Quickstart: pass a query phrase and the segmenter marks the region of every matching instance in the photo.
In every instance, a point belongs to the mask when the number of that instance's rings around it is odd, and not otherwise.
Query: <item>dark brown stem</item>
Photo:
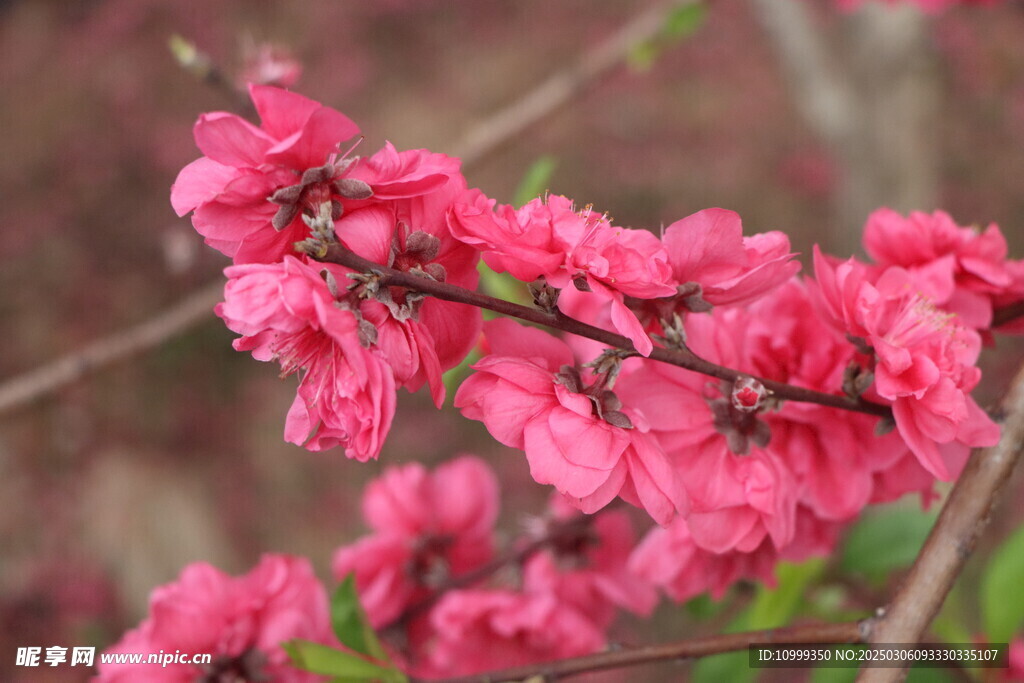
[[[669,643],[597,653],[592,655],[509,669],[472,676],[445,679],[445,683],[495,683],[531,680],[537,677],[543,680],[553,680],[577,674],[654,662],[693,658],[743,650],[750,646],[793,643],[816,644],[859,643],[867,638],[870,629],[868,621],[805,625],[758,631],[709,636]]]
[[[1024,300],[1003,306],[994,310],[991,327],[995,328],[1015,320],[1024,316]]]
[[[890,604],[878,619],[870,638],[872,643],[917,643],[937,614],[982,531],[987,524],[1000,488],[1009,478],[1024,449],[1024,366],[1022,366],[1002,404],[1003,420],[1001,439],[996,446],[975,450],[954,487],[921,551]],[[907,671],[899,669],[863,669],[857,681],[875,683],[903,680]]]
[[[344,266],[361,273],[375,273],[380,275],[380,286],[400,287],[427,294],[443,300],[466,304],[494,311],[498,313],[591,339],[613,347],[635,352],[633,344],[628,338],[569,317],[559,312],[550,313],[488,296],[482,293],[395,269],[372,262],[336,243],[327,245],[326,253],[319,260]],[[839,395],[829,394],[758,377],[759,381],[773,393],[776,398],[817,404],[882,417],[892,417],[889,407]],[[650,358],[723,380],[734,381],[745,373],[709,362],[686,349],[679,350],[657,347],[651,352]]]

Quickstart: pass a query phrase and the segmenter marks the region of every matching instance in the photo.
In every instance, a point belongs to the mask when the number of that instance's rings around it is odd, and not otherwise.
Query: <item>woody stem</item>
[[[486,295],[482,293],[412,273],[401,271],[367,260],[338,243],[327,244],[325,253],[314,255],[318,260],[344,266],[361,273],[372,273],[378,276],[380,287],[399,287],[427,294],[437,298],[490,310],[501,314],[598,341],[609,346],[635,352],[635,347],[629,339],[613,332],[596,327],[570,317],[557,310],[550,313]],[[886,406],[844,396],[824,393],[760,377],[756,377],[776,398],[817,404],[886,418],[891,416],[891,410]],[[712,363],[698,356],[688,349],[671,349],[655,347],[649,358],[723,380],[734,381],[747,374],[734,369]]]

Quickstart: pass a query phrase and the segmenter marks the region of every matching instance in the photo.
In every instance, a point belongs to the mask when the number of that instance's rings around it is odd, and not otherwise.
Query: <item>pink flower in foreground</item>
[[[421,169],[428,166],[434,170],[427,177],[443,178],[444,183],[430,193],[409,198],[398,198],[351,211],[335,223],[336,238],[355,253],[373,262],[465,288],[475,290],[479,276],[477,269],[478,253],[471,247],[451,238],[445,220],[446,212],[453,198],[465,190],[465,182],[457,172],[457,161],[441,155],[415,161]],[[479,308],[432,298],[412,298],[405,289],[391,288],[360,306],[365,318],[377,328],[377,343],[394,370],[397,382],[414,392],[427,382],[438,407],[443,403],[445,389],[441,379],[442,372],[458,364],[477,342],[482,320]],[[384,190],[400,192],[397,186]]]
[[[683,486],[641,413],[622,405],[606,385],[607,376],[600,375],[587,387],[573,364],[572,353],[565,343],[543,332],[502,319],[484,324],[491,354],[473,366],[478,371],[462,384],[454,401],[467,418],[483,421],[494,438],[508,446],[525,450],[533,478],[539,483],[552,484],[581,510],[592,514],[618,496],[647,510],[658,523],[667,523],[678,510],[687,508]]]
[[[992,320],[993,302],[1024,299],[1024,282],[1014,278],[1020,262],[1007,260],[1008,247],[997,224],[990,224],[982,233],[972,228],[958,226],[946,212],[938,211],[933,213],[913,212],[906,217],[890,209],[882,208],[870,214],[864,229],[864,246],[869,255],[882,267],[899,266],[908,271],[915,285],[938,306],[958,315],[961,324],[977,329],[989,328]]]
[[[666,228],[663,237],[675,281],[693,297],[713,306],[746,304],[760,297],[790,279],[800,268],[799,262],[793,260],[788,237],[783,233],[775,231],[743,237],[740,215],[732,211],[712,207],[675,222]]]
[[[343,114],[300,95],[268,86],[250,85],[250,95],[263,123],[258,128],[237,115],[221,111],[201,115],[194,128],[195,142],[205,156],[184,167],[172,187],[171,202],[179,216],[194,210],[193,224],[209,245],[232,257],[236,263],[279,261],[283,255],[293,253],[293,243],[308,237],[309,230],[300,217],[304,211],[315,216],[323,202],[334,202],[340,215],[344,200],[364,198],[372,194],[366,183],[346,178],[351,160],[340,159],[339,144],[359,134],[359,128]]]
[[[473,456],[462,456],[440,466],[431,474],[419,463],[390,468],[368,485],[363,498],[363,516],[375,533],[336,551],[332,564],[333,574],[340,580],[353,572],[361,601],[373,626],[378,628],[394,621],[405,608],[428,595],[430,587],[452,576],[463,574],[489,561],[493,554],[493,528],[498,513],[499,489],[496,477],[483,461]]]
[[[633,529],[627,514],[620,510],[605,511],[586,519],[560,496],[554,502],[555,518],[549,523],[556,525],[580,516],[580,522],[589,523],[585,535],[568,538],[563,544],[557,541],[548,549],[531,557],[524,567],[523,584],[527,592],[552,594],[584,615],[599,628],[606,628],[614,619],[619,607],[643,616],[649,616],[657,601],[654,587],[628,568],[627,561],[635,542]]]
[[[913,280],[905,270],[895,267],[887,269],[872,284],[868,267],[852,259],[842,264],[831,263],[815,249],[816,295],[825,314],[861,346],[874,352],[874,394],[891,402],[896,425],[901,436],[926,469],[942,480],[950,480],[958,473],[951,463],[962,463],[965,447],[994,445],[999,439],[999,428],[977,405],[969,394],[980,379],[980,371],[975,366],[982,340],[974,330],[958,325],[956,316],[938,311],[931,302],[916,292]]]
[[[463,204],[456,206],[450,219],[452,235],[482,250],[485,262],[498,272],[509,272],[518,279],[530,281],[542,276],[555,288],[573,287],[591,293],[611,305],[611,323],[617,331],[630,338],[640,353],[648,355],[654,346],[634,314],[625,305],[624,296],[647,299],[675,294],[665,249],[654,235],[646,231],[612,226],[605,217],[587,209],[576,211],[571,200],[558,195],[531,201],[516,212],[507,207],[492,208],[493,202],[478,194],[468,196]]]
[[[352,311],[338,306],[327,284],[315,268],[287,255],[282,263],[239,265],[226,269],[229,280],[225,288],[225,301],[215,309],[229,328],[243,336],[233,343],[237,350],[250,351],[256,360],[280,362],[283,374],[302,373],[297,395],[286,420],[285,439],[315,452],[341,444],[348,457],[363,461],[377,457],[391,424],[396,402],[394,376],[383,355],[372,346],[372,336]],[[330,273],[332,267],[324,264],[323,269]]]
[[[604,634],[584,616],[549,594],[519,593],[507,590],[458,590],[447,593],[432,611],[430,621],[436,638],[429,650],[427,672],[434,676],[456,676],[589,654],[604,648]]]
[[[269,680],[302,683],[320,680],[319,676],[293,669],[280,643],[294,639],[302,639],[327,644],[334,642],[329,623],[327,595],[306,559],[283,555],[264,555],[259,564],[245,576],[232,577],[205,563],[194,563],[184,569],[177,581],[156,588],[151,595],[149,616],[135,629],[130,631],[105,653],[166,653],[213,654],[213,663],[205,665],[170,664],[165,667],[143,664],[100,663],[97,680],[107,683],[145,680],[166,683],[192,683],[198,680]]]
[[[651,529],[630,556],[629,566],[632,571],[660,588],[675,601],[682,602],[709,591],[714,599],[720,599],[728,588],[741,579],[755,579],[774,586],[774,569],[779,554],[768,538],[751,552],[734,551],[717,553],[703,549],[695,543],[685,519],[679,517],[667,527]]]

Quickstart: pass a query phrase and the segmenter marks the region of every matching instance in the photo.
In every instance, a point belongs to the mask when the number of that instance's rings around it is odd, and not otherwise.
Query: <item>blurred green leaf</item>
[[[688,37],[697,31],[703,24],[706,18],[706,6],[700,2],[694,2],[675,9],[669,14],[662,28],[662,34],[667,38],[678,40]]]
[[[776,570],[779,585],[771,590],[761,585],[748,613],[748,628],[755,630],[765,629],[781,626],[790,622],[804,604],[808,586],[821,576],[826,562],[821,558],[817,558],[798,564],[784,562],[779,564]]]
[[[636,71],[644,71],[649,70],[657,59],[666,48],[687,38],[697,31],[703,23],[706,17],[706,6],[700,2],[694,2],[679,7],[670,12],[662,26],[658,36],[650,40],[640,42],[633,46],[627,55],[626,61],[630,68]]]
[[[470,373],[471,365],[478,361],[481,357],[480,353],[475,347],[458,365],[443,373],[442,378],[446,391],[446,396],[451,397],[461,383]]]
[[[684,604],[684,608],[687,614],[697,619],[704,620],[714,616],[722,611],[728,602],[727,600],[714,601],[708,593],[705,593],[689,600]]]
[[[1021,587],[1024,586],[1024,526],[1021,526],[1002,543],[989,560],[982,577],[980,590],[982,621],[989,642],[998,643],[1008,642],[1024,625],[1024,600],[1020,596]]]
[[[912,666],[905,680],[908,683],[951,683],[957,680],[951,673],[946,670],[940,668],[922,667]]]
[[[514,206],[519,207],[540,196],[547,191],[549,182],[558,163],[556,158],[551,155],[543,155],[536,160],[525,173],[514,194],[513,201]]]
[[[749,667],[749,656],[746,650],[742,651],[710,656],[701,658],[694,664],[690,680],[694,683],[718,683],[722,681],[728,681],[732,683],[751,683],[755,678],[759,670]],[[749,614],[752,608],[747,608],[733,619],[724,630],[725,634],[750,630]]]
[[[745,649],[741,651],[704,657],[699,660],[694,666],[690,680],[694,683],[719,683],[726,681],[733,683],[751,683],[759,670],[750,668],[748,651]]]
[[[377,665],[351,653],[329,647],[321,644],[303,640],[293,640],[281,644],[296,667],[310,672],[333,677],[334,683],[368,683],[374,681],[385,683],[404,683],[408,680],[405,675],[396,669]]]
[[[661,50],[653,41],[645,41],[637,44],[630,50],[627,56],[627,64],[632,70],[640,72],[649,70],[653,65],[657,57]]]
[[[336,589],[331,600],[331,620],[334,633],[343,645],[354,652],[384,662],[389,660],[379,640],[371,627],[359,600],[355,585],[354,574],[349,574]]]
[[[863,575],[873,581],[880,581],[893,570],[909,566],[915,559],[937,516],[937,509],[928,513],[912,507],[891,506],[877,509],[865,515],[846,536],[843,545],[840,567],[845,572]]]
[[[813,670],[810,678],[812,683],[853,683],[859,673],[859,669],[855,667],[846,668],[818,667]]]
[[[969,619],[976,615],[977,594],[971,593],[970,597],[966,599],[964,586],[963,582],[957,582],[947,596],[938,615],[932,623],[930,631],[941,641],[948,643],[968,643],[974,640],[974,628],[968,624]]]

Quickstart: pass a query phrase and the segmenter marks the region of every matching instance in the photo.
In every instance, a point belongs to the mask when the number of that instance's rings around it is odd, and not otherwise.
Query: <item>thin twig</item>
[[[211,317],[212,308],[222,299],[223,281],[218,281],[207,285],[192,293],[176,304],[145,322],[96,341],[62,358],[5,382],[0,388],[0,413],[23,406],[38,398],[69,384],[100,368],[157,346]]]
[[[462,158],[462,168],[467,171],[527,127],[550,115],[573,97],[597,82],[623,60],[635,46],[657,35],[670,11],[697,0],[675,0],[659,4],[643,12],[607,40],[588,51],[576,62],[508,106],[483,121],[452,147],[453,153]],[[0,413],[24,406],[88,374],[129,356],[157,346],[210,319],[211,304],[205,309],[190,307],[190,302],[223,290],[223,279],[203,286],[174,306],[139,326],[120,331],[94,342],[89,346],[0,384]],[[231,89],[222,76],[216,75],[210,84],[230,95]],[[140,335],[141,330],[153,326],[161,328],[162,336]],[[161,326],[160,322],[172,317],[177,321],[177,326]],[[209,80],[209,74],[219,74],[219,70],[211,68],[199,74]],[[191,314],[174,316],[187,309]],[[247,108],[251,106],[247,101],[238,105]]]
[[[473,164],[492,153],[531,126],[555,111],[623,62],[635,47],[657,37],[662,30],[669,14],[680,7],[696,4],[699,0],[672,0],[655,4],[639,14],[603,43],[584,53],[574,64],[556,73],[527,95],[471,129],[460,143],[454,146],[455,155],[462,158],[464,166]]]
[[[1001,439],[996,446],[975,450],[953,489],[920,553],[888,607],[877,620],[870,637],[871,643],[916,643],[937,614],[982,531],[986,526],[1001,486],[1009,479],[1013,468],[1024,450],[1024,366],[1022,366],[1002,404],[1003,420]],[[863,683],[878,683],[902,680],[906,674],[905,669],[863,669],[857,681]]]
[[[482,293],[395,269],[369,261],[337,243],[327,245],[326,254],[319,260],[341,265],[363,273],[378,273],[380,286],[394,286],[425,293],[440,299],[471,305],[594,340],[612,347],[635,351],[633,344],[628,338],[569,317],[559,312],[551,313],[491,297]],[[807,402],[882,417],[891,417],[891,410],[886,406],[844,396],[820,392],[764,378],[756,378],[779,399]],[[670,349],[657,347],[650,353],[650,358],[723,380],[734,381],[746,373],[712,363],[685,349]]]
[[[831,644],[863,642],[868,632],[868,622],[842,622],[831,624],[813,624],[757,631],[701,637],[670,643],[610,651],[579,657],[456,678],[445,679],[443,683],[496,683],[532,680],[534,676],[544,680],[554,680],[578,674],[655,662],[677,660],[745,650],[750,646],[777,644]]]
[[[547,533],[524,544],[510,548],[487,563],[471,571],[451,577],[441,584],[433,588],[429,595],[407,607],[396,620],[385,627],[387,631],[398,630],[404,627],[411,619],[427,610],[439,601],[446,593],[473,585],[485,580],[506,567],[521,567],[536,554],[550,547],[556,547],[564,545],[573,546],[582,537],[587,535],[596,515],[578,515],[565,520],[553,520]]]

